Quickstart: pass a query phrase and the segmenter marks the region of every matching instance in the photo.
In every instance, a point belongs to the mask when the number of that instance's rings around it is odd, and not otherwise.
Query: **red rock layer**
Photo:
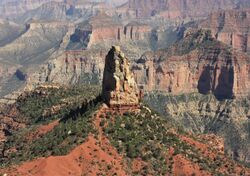
[[[218,40],[230,45],[234,48],[238,49],[244,52],[249,52],[250,50],[250,35],[249,31],[250,25],[250,10],[232,10],[228,11],[224,11],[216,13],[211,14],[209,18],[200,25],[201,27],[209,29],[212,31],[212,35],[218,39]]]
[[[147,53],[138,60],[136,65],[133,68],[137,83],[146,90],[152,91],[153,90],[157,90],[170,92],[174,94],[188,93],[193,92],[198,92],[206,94],[211,92],[220,98],[231,98],[235,96],[240,96],[248,94],[250,86],[249,77],[250,68],[248,64],[250,58],[246,55],[242,53],[234,51],[213,39],[208,39],[208,41],[203,41],[208,36],[200,31],[201,33],[194,36],[189,34],[179,43],[172,48],[164,51],[159,51],[155,53]],[[198,45],[193,49],[187,48],[194,45]]]
[[[76,31],[79,38],[84,41],[89,37],[88,46],[94,45],[97,44],[108,41],[132,41],[143,40],[147,38],[151,32],[151,27],[145,24],[142,24],[138,22],[131,22],[125,25],[124,25],[120,22],[113,19],[105,13],[99,13],[98,15],[92,18],[91,19],[88,23],[80,25]]]

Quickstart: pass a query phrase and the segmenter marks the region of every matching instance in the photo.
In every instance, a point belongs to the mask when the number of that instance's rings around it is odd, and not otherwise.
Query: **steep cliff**
[[[154,53],[152,52],[148,52],[141,57],[133,67],[137,83],[145,89],[149,91],[153,90],[157,90],[169,92],[176,94],[195,92],[199,92],[205,94],[212,92],[219,99],[228,98],[232,98],[236,96],[243,96],[249,94],[249,77],[248,79],[249,68],[248,63],[250,59],[247,55],[236,51],[217,41],[211,35],[209,31],[197,30],[186,31],[183,39],[180,40],[171,47],[165,50],[160,50]]]
[[[249,31],[250,27],[250,10],[232,10],[228,11],[223,11],[211,14],[208,19],[201,23],[200,26],[204,28],[209,29],[212,31],[212,35],[220,41],[232,46],[234,48],[240,50],[244,52],[250,52],[250,35]]]
[[[0,47],[1,47],[9,43],[10,43],[21,35],[25,32],[26,32],[27,28],[25,25],[19,25],[15,23],[0,19]]]
[[[102,78],[104,66],[104,49],[92,50],[66,51],[62,54],[44,64],[40,67],[38,71],[31,73],[28,79],[28,87],[32,88],[34,84],[35,85],[42,83],[48,82],[57,83],[65,85],[84,83],[100,84]]]
[[[12,42],[0,48],[0,57],[14,63],[22,64],[22,65],[26,64],[27,65],[43,63],[48,57],[51,53],[59,48],[62,41],[64,37],[68,31],[71,27],[71,23],[55,22],[31,22],[27,27],[27,31],[21,35],[16,39]]]
[[[124,24],[120,21],[111,16],[110,16],[105,13],[101,12],[95,16],[91,18],[83,23],[79,24],[76,30],[76,32],[72,39],[77,39],[75,40],[76,44],[79,40],[81,41],[85,41],[85,43],[88,47],[105,42],[106,43],[109,41],[118,42],[116,41],[123,42],[125,46],[127,44],[124,42],[143,41],[147,42],[150,38],[151,31],[152,29],[150,25],[137,22],[130,22],[126,24],[127,23]]]

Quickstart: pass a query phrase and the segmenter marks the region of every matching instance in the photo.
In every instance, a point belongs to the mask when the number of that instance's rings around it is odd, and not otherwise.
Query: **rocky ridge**
[[[9,17],[22,14],[29,10],[31,10],[35,9],[39,7],[43,4],[50,2],[52,1],[50,0],[35,0],[37,1],[31,0],[11,0],[3,0],[5,1],[1,1],[0,8],[0,15],[5,17]],[[62,2],[62,0],[56,0],[54,1]]]

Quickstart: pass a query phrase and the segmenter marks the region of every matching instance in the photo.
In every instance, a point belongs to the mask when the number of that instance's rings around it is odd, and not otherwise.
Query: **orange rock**
[[[131,73],[128,60],[121,51],[119,46],[113,46],[106,57],[105,64],[105,66],[103,78],[103,92],[102,90],[104,100],[107,104],[111,106],[124,105],[138,105],[139,103],[139,93],[134,77],[133,73]]]

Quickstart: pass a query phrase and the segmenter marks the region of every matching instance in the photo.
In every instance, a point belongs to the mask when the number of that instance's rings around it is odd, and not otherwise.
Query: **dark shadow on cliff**
[[[216,79],[216,72],[217,72],[213,66],[206,66],[199,79],[198,84],[198,89],[199,93],[204,94],[206,94],[213,93],[218,100],[231,99],[233,98],[233,86],[234,78],[233,69],[231,68],[224,67],[220,68],[221,70],[220,74],[217,81],[219,81],[218,82],[217,86],[215,83]]]
[[[199,93],[204,94],[208,94],[210,91],[212,86],[212,82],[211,73],[210,73],[213,68],[210,66],[206,66],[203,71],[198,81],[198,89]]]
[[[228,99],[232,99],[233,97],[233,89],[234,77],[233,68],[229,68],[223,67],[221,68],[221,72],[218,79],[218,84],[214,91],[214,94],[218,100]]]

